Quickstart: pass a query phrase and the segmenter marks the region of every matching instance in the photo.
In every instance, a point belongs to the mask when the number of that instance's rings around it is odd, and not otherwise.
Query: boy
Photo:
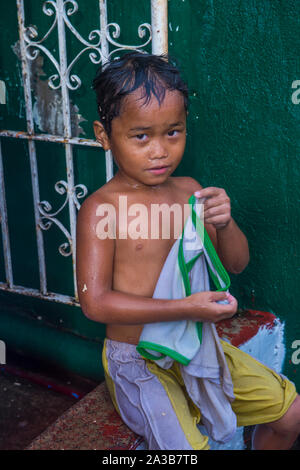
[[[135,350],[144,324],[185,319],[214,323],[233,316],[237,309],[237,300],[224,292],[201,292],[182,299],[173,300],[152,298],[155,286],[167,256],[175,241],[173,221],[170,237],[131,237],[128,231],[134,212],[123,214],[120,204],[121,196],[126,198],[127,207],[142,203],[148,211],[144,221],[150,224],[151,204],[185,205],[192,194],[205,199],[204,220],[207,231],[224,266],[229,272],[239,273],[247,266],[249,257],[247,240],[231,216],[229,197],[223,189],[212,187],[203,188],[191,177],[171,177],[183,157],[186,139],[187,87],[181,80],[178,70],[164,57],[135,53],[131,53],[106,65],[96,76],[94,85],[97,95],[100,120],[94,123],[95,136],[105,150],[111,150],[119,170],[111,180],[85,200],[79,212],[77,227],[77,277],[79,297],[83,312],[89,319],[107,324],[103,360],[107,384],[116,408],[127,425],[138,434],[143,435],[150,449],[207,449],[208,438],[200,433],[196,425],[202,416],[188,397],[176,367],[162,371],[151,361],[143,359]],[[300,432],[300,401],[293,384],[229,344],[221,342],[233,382],[235,399],[232,405],[239,426],[258,424],[253,437],[253,448],[258,449],[289,449]],[[103,231],[104,209],[115,208],[114,220],[106,219],[111,228],[107,237]],[[162,401],[167,411],[161,415],[157,411]],[[226,305],[216,302],[227,300]]]

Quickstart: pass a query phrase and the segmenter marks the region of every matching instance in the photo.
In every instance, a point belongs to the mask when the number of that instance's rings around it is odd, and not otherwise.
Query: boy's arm
[[[223,264],[228,271],[234,274],[239,274],[245,269],[249,262],[249,251],[247,239],[243,233],[232,218],[231,218],[227,225],[223,228],[216,229],[217,234],[218,252],[220,258]]]
[[[77,222],[77,232],[76,269],[79,300],[83,312],[89,319],[108,324],[143,324],[152,322],[190,319],[215,322],[233,316],[237,309],[237,301],[231,296],[226,298],[226,293],[220,292],[202,292],[179,300],[155,299],[126,293],[113,290],[113,267],[115,240],[111,238],[99,239],[97,235],[96,229],[99,218],[96,213],[99,202],[92,195],[83,204],[79,212]],[[228,305],[221,305],[215,302],[226,299],[230,301]]]
[[[231,208],[230,199],[224,189],[212,187],[202,188],[199,184],[199,189],[194,192],[195,196],[200,198],[205,197],[204,210],[204,222],[210,237],[215,241],[215,246],[218,254],[225,268],[232,273],[237,274],[243,271],[249,263],[249,251],[247,239],[231,216]]]

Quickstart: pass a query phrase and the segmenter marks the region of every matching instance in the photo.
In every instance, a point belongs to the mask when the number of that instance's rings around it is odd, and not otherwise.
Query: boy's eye
[[[135,136],[137,139],[141,141],[146,140],[147,136],[146,134],[139,134]]]
[[[169,131],[168,132],[168,136],[172,137],[177,135],[179,131],[177,130],[171,130]]]

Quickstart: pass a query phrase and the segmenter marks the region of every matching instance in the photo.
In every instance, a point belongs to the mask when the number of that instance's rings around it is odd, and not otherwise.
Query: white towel
[[[231,407],[231,403],[234,399],[233,385],[222,347],[214,324],[207,322],[202,323],[189,320],[151,323],[144,326],[137,349],[141,355],[156,362],[159,366],[165,369],[170,368],[175,360],[181,364],[181,374],[190,397],[200,410],[201,414],[201,422],[205,427],[209,436],[217,442],[225,442],[231,439],[236,430],[236,417]],[[230,280],[216,253],[199,216],[200,202],[193,195],[189,200],[191,207],[191,213],[185,225],[182,237],[175,242],[166,260],[154,291],[153,298],[176,299],[182,298],[193,293],[210,290],[210,276],[217,290],[228,290]]]

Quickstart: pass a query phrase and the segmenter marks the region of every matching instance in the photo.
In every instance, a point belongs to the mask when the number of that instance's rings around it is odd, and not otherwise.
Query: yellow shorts
[[[142,358],[137,352],[135,346],[109,340],[105,340],[102,358],[105,374],[105,378],[115,407],[126,424],[135,432],[145,438],[149,449],[180,450],[191,449],[195,450],[208,449],[208,438],[200,432],[197,426],[201,421],[200,411],[191,400],[185,388],[180,372],[178,363],[174,362],[173,366],[167,370],[160,368],[156,363]],[[231,406],[236,415],[238,426],[246,426],[275,421],[282,417],[296,398],[297,394],[294,384],[239,349],[222,340],[221,342],[233,382],[235,399]]]

